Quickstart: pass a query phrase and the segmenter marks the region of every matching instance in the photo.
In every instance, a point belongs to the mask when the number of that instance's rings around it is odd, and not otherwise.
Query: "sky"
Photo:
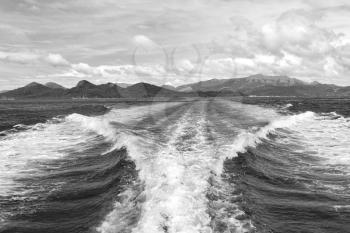
[[[159,85],[165,84],[174,86],[216,78],[238,78],[259,73],[267,75],[285,75],[307,81],[315,81],[340,85],[350,85],[350,2],[345,0],[175,0],[6,0],[0,0],[0,90],[7,90],[22,86],[34,81],[42,83],[53,81],[70,88],[83,79],[98,84],[110,82],[126,83],[147,82]]]

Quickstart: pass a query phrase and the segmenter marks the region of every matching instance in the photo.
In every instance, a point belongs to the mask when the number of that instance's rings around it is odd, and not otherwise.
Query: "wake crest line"
[[[243,130],[238,134],[236,138],[233,142],[229,151],[225,156],[229,159],[237,156],[238,153],[244,153],[250,147],[255,147],[262,142],[262,139],[267,139],[268,135],[274,133],[277,129],[293,127],[292,126],[307,119],[315,119],[315,113],[310,111],[299,114],[288,116],[284,116],[269,123],[265,126],[258,129],[254,131],[250,130]]]
[[[254,147],[261,142],[262,139],[267,139],[268,135],[274,132],[278,129],[291,127],[299,122],[308,119],[314,119],[316,115],[314,112],[310,111],[294,115],[284,116],[278,119],[272,121],[265,126],[257,129],[243,130],[237,135],[228,149],[227,152],[222,155],[227,158],[232,158],[237,156],[237,153],[241,153],[246,152],[247,148]],[[112,150],[124,148],[128,149],[132,153],[132,149],[140,138],[135,135],[129,135],[133,132],[125,132],[121,129],[120,131],[111,125],[112,121],[105,118],[90,117],[78,114],[72,114],[66,117],[67,121],[78,123],[86,130],[95,132],[97,134],[104,136],[106,139],[114,144]],[[217,174],[221,174],[222,169],[216,169]]]

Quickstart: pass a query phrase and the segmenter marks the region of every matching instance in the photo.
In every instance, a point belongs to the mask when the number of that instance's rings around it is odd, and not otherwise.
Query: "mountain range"
[[[170,97],[223,96],[286,96],[309,97],[350,97],[350,87],[343,87],[330,84],[323,84],[316,82],[310,83],[286,76],[269,76],[258,74],[243,78],[221,79],[213,79],[184,85],[176,87],[168,85],[158,86],[147,83],[127,84],[109,83],[97,85],[85,80],[80,81],[74,88],[66,88],[56,83],[51,82],[44,84],[33,82],[23,87],[4,92],[0,92],[0,98],[22,99],[33,98],[137,98]]]
[[[2,93],[0,93],[0,98],[5,99],[11,98],[18,99],[45,98],[138,98],[161,97],[180,97],[181,93],[146,83],[139,83],[125,87],[121,87],[113,83],[109,83],[98,85],[93,84],[85,80],[81,80],[74,88],[65,88],[55,83],[42,84],[35,82],[33,82],[23,87]]]

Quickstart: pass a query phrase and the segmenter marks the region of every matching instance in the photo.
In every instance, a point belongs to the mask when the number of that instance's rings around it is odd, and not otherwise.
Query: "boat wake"
[[[7,135],[0,142],[0,148],[4,163],[0,167],[3,172],[0,177],[1,187],[1,203],[2,210],[0,216],[5,227],[3,232],[32,232],[40,225],[48,232],[55,227],[66,232],[98,232],[103,233],[122,232],[145,233],[264,232],[276,231],[283,224],[284,232],[289,231],[293,224],[288,221],[302,213],[301,203],[325,212],[333,211],[340,219],[349,216],[349,207],[350,182],[344,178],[350,175],[349,145],[346,139],[350,126],[348,119],[334,114],[322,115],[310,112],[284,116],[276,110],[222,100],[202,100],[204,101],[163,103],[112,110],[103,116],[89,117],[78,114],[73,114],[53,122],[33,126],[23,131]],[[54,206],[56,219],[45,219],[42,214],[52,210]],[[299,196],[298,203],[291,207],[284,200],[295,201],[294,195]],[[310,232],[315,228],[322,229],[322,225],[309,222]],[[326,196],[330,199],[322,206],[314,201],[318,198],[322,201]],[[31,219],[25,227],[18,227],[24,219]],[[335,221],[330,227],[337,229],[344,227]],[[19,207],[17,199],[25,200],[29,203]],[[63,216],[67,211],[71,211],[69,220]],[[34,206],[41,206],[33,212],[28,209]],[[304,219],[298,224],[308,224]],[[272,203],[271,196],[276,197]],[[330,174],[321,173],[327,170]]]

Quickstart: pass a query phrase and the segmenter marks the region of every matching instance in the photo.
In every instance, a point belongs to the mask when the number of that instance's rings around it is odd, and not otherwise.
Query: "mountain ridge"
[[[67,89],[61,85],[58,84],[54,82],[49,82],[44,84],[45,86],[50,88],[53,89]]]
[[[212,79],[175,87],[167,85],[159,86],[143,82],[132,84],[122,87],[115,83],[108,83],[96,85],[86,80],[79,81],[75,87],[67,88],[53,82],[44,85],[36,82],[32,82],[25,86],[13,90],[0,93],[0,98],[13,98],[17,99],[36,98],[141,98],[164,97],[226,96],[285,96],[308,97],[350,97],[350,87],[343,87],[332,84],[324,84],[317,82],[308,83],[298,79],[285,76],[269,76],[258,74],[242,78],[222,79]]]

